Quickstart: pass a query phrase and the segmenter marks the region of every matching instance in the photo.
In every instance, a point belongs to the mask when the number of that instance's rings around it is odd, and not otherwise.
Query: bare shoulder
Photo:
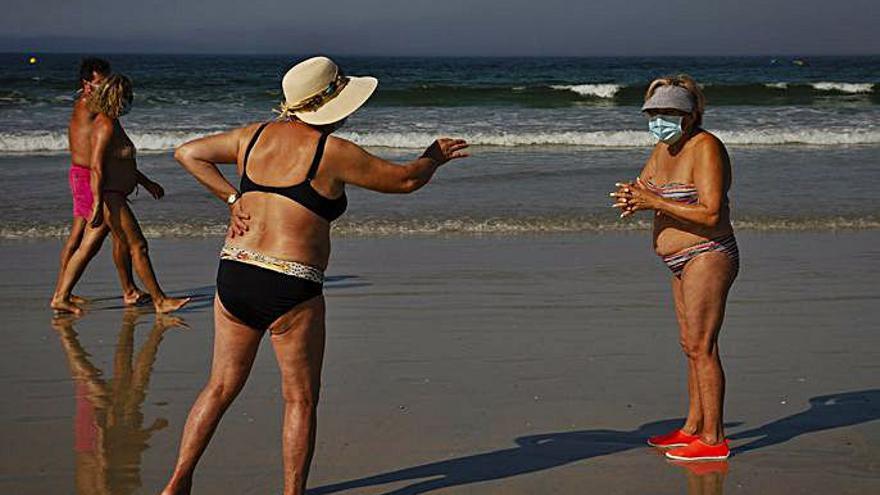
[[[87,99],[80,97],[74,103],[72,113],[73,111],[74,116],[87,116],[93,117],[94,115],[88,107]]]
[[[235,137],[240,141],[244,140],[249,141],[254,136],[257,131],[265,122],[254,122],[241,127],[230,130],[228,133]]]
[[[237,161],[243,160],[246,149],[258,130],[266,122],[254,122],[241,127],[235,128],[219,135],[224,137],[222,143],[226,143],[225,146],[230,146],[235,143],[237,150]]]
[[[716,136],[710,132],[706,131],[702,131],[691,139],[691,146],[693,146],[696,151],[703,153],[722,153],[726,154],[726,149],[722,141]]]
[[[730,168],[730,160],[726,148],[720,139],[711,133],[705,131],[693,137],[694,163],[695,170],[698,169],[705,172],[710,171],[713,173],[723,173]]]

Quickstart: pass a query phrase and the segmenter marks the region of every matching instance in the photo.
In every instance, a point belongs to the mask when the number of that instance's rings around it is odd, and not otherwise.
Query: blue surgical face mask
[[[682,116],[662,115],[662,114],[651,117],[648,124],[649,132],[657,139],[667,144],[673,144],[681,138],[683,131],[681,126],[683,118]]]

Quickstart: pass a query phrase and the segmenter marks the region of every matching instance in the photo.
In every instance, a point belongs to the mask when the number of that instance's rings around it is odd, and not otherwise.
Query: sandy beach
[[[482,237],[337,238],[328,276],[328,342],[317,451],[310,482],[311,493],[421,494],[648,493],[678,494],[757,493],[871,494],[880,490],[880,338],[877,334],[880,232],[740,233],[743,268],[731,297],[721,346],[728,379],[727,420],[735,455],[729,462],[688,468],[672,465],[643,444],[644,437],[674,425],[685,411],[684,362],[678,348],[665,268],[650,253],[647,233],[552,236]],[[180,315],[191,328],[167,328],[169,321],[122,308],[107,246],[90,267],[78,292],[96,299],[85,318],[53,324],[48,303],[60,240],[0,241],[0,313],[3,319],[0,427],[5,446],[0,455],[0,493],[102,493],[96,486],[111,487],[107,493],[156,493],[170,472],[185,414],[208,374],[212,334],[210,307],[219,239],[153,239],[150,246],[160,279],[170,293],[195,295],[194,304]],[[249,383],[224,420],[197,473],[195,493],[273,493],[281,484],[279,379],[270,346],[264,344]]]

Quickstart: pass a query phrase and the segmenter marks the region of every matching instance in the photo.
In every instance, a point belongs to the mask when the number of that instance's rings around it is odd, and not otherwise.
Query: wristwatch
[[[226,199],[226,201],[227,205],[231,207],[240,197],[239,193],[237,192],[232,192]]]

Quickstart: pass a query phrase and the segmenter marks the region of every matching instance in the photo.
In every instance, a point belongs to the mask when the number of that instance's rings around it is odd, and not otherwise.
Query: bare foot
[[[177,316],[159,313],[157,313],[155,321],[155,327],[159,328],[163,331],[173,328],[190,329],[190,327],[184,318]]]
[[[63,333],[73,331],[73,324],[79,317],[79,316],[69,313],[60,314],[56,312],[52,317],[51,326],[57,331]]]
[[[158,301],[154,301],[154,305],[156,313],[170,313],[181,308],[189,302],[192,299],[188,297],[186,298],[165,298]]]
[[[125,305],[130,306],[135,306],[146,302],[149,298],[149,294],[137,288],[129,292],[123,293],[123,301]]]
[[[79,305],[87,304],[89,301],[85,298],[77,295],[71,294],[69,298],[72,303]]]
[[[83,312],[82,308],[81,308],[72,302],[68,299],[64,299],[60,297],[53,297],[50,303],[50,307],[54,310],[56,314],[63,313],[71,313],[78,316],[82,314]]]

